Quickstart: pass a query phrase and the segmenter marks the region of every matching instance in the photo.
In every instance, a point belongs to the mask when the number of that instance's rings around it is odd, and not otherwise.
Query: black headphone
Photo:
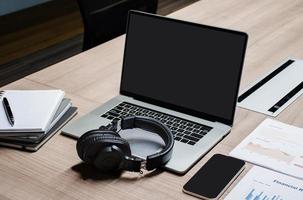
[[[76,146],[79,157],[85,162],[89,164],[92,164],[99,169],[103,171],[115,171],[124,170],[136,172],[141,172],[141,169],[151,170],[163,166],[170,160],[172,153],[174,143],[174,139],[170,129],[160,122],[151,118],[139,116],[132,116],[121,119],[120,121],[114,121],[107,126],[102,126],[98,129],[88,131],[79,138]],[[117,129],[119,124],[122,130],[126,129],[139,128],[156,133],[163,139],[165,146],[160,152],[147,156],[146,160],[133,156],[130,149],[129,143],[118,134]]]

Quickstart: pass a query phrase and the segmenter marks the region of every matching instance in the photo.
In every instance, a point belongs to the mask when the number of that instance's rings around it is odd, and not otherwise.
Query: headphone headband
[[[134,171],[140,171],[141,167],[147,170],[152,170],[158,167],[162,166],[168,162],[171,157],[174,141],[173,136],[169,128],[164,125],[158,121],[154,119],[141,116],[131,116],[129,117],[123,118],[121,121],[121,129],[123,130],[125,129],[140,128],[147,131],[153,132],[159,135],[163,140],[165,144],[165,146],[161,151],[151,155],[147,156],[146,160],[140,159],[127,159],[131,163],[129,163],[131,168],[136,170],[132,170]]]

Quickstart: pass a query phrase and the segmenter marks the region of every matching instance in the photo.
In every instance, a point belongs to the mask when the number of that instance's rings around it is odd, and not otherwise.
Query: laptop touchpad
[[[146,131],[142,129],[136,128],[132,129],[128,129],[119,131],[120,136],[128,141],[133,155],[143,158],[146,158],[146,156],[156,153],[158,151],[162,150],[165,144],[161,137],[158,135],[152,132]]]

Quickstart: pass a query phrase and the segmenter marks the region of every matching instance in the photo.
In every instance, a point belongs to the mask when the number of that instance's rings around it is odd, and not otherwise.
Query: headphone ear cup
[[[117,137],[118,134],[112,131],[102,131],[98,130],[85,135],[84,137],[79,138],[77,145],[77,151],[79,156],[83,161],[88,163],[93,164],[98,168],[102,170],[106,170],[115,169],[119,166],[125,154],[126,155],[131,155],[130,147],[127,141],[121,137]],[[112,146],[116,146],[119,151],[113,150]]]
[[[82,135],[78,140],[77,143],[76,147],[77,151],[79,157],[84,161],[83,154],[83,149],[87,147],[87,141],[90,140],[92,139],[90,138],[95,138],[97,136],[106,136],[111,137],[113,136],[120,137],[118,133],[111,131],[102,131],[98,129],[94,129],[96,130],[91,130]]]

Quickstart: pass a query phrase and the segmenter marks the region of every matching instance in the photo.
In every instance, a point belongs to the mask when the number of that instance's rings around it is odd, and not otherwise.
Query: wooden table
[[[189,178],[215,153],[227,154],[267,116],[243,109],[237,108],[234,126],[230,134],[198,163],[185,176],[180,176],[166,172],[161,172],[154,176],[150,175],[141,176],[137,174],[125,172],[120,178],[104,175],[92,175],[94,171],[80,175],[81,168],[80,161],[76,153],[75,147],[76,141],[61,135],[56,135],[36,153],[29,153],[0,147],[0,200],[18,199],[106,199],[196,199],[183,193],[181,188]],[[250,83],[287,57],[303,58],[303,1],[275,0],[203,0],[174,13],[170,17],[206,24],[245,31],[250,35],[241,84],[241,90]],[[121,71],[124,42],[124,35],[88,51],[10,84],[0,89],[50,89],[59,88],[65,90],[68,96],[79,109],[79,117],[118,94],[119,83]],[[303,101],[301,97],[280,114],[277,119],[303,128]],[[246,171],[250,168],[249,164]]]

